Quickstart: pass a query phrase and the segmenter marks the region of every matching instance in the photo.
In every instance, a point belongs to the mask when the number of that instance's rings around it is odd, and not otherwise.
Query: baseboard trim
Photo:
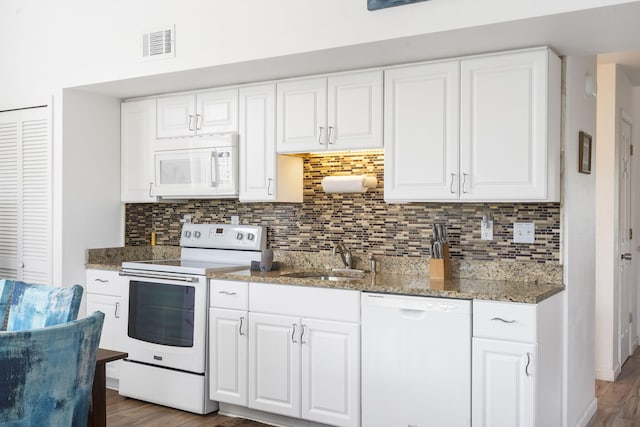
[[[576,425],[576,427],[586,427],[595,414],[597,410],[597,398],[594,397],[594,398],[590,404],[587,408],[585,412]]]
[[[595,373],[595,378],[599,380],[612,382],[616,380],[615,379],[620,373],[620,367],[615,368],[617,369],[604,369],[596,368]]]

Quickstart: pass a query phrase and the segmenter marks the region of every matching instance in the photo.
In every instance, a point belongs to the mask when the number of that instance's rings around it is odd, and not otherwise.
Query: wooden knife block
[[[449,279],[451,275],[450,257],[449,252],[448,243],[445,242],[443,245],[443,258],[439,259],[431,258],[429,263],[430,271],[430,279],[440,280]]]

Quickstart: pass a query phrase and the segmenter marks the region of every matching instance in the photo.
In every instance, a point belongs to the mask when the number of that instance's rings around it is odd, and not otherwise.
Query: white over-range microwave
[[[184,198],[232,198],[238,196],[238,134],[221,134],[206,137],[194,138],[186,138],[164,141],[157,141],[154,150],[154,165],[155,181],[153,194],[160,197],[173,199]]]

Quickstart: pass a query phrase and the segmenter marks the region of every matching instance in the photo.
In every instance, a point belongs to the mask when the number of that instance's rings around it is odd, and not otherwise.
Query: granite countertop
[[[397,257],[378,257],[384,263],[383,273],[364,273],[363,278],[344,281],[331,281],[309,278],[300,278],[283,276],[292,272],[319,271],[330,273],[331,268],[337,267],[335,255],[288,252],[277,252],[276,256],[283,266],[283,270],[264,273],[245,270],[234,272],[213,272],[208,274],[209,278],[238,281],[331,288],[406,295],[488,300],[527,303],[537,303],[565,289],[561,281],[562,275],[562,265],[542,265],[534,263],[510,263],[500,262],[464,264],[454,263],[456,274],[451,280],[431,280],[427,269],[428,263]],[[92,249],[88,251],[87,268],[116,271],[120,269],[123,261],[150,259],[163,259],[180,258],[179,247],[125,247],[120,248]],[[368,268],[365,264],[356,268]]]
[[[267,273],[245,270],[237,272],[226,273],[216,272],[207,274],[209,278],[227,280],[288,285],[319,287],[405,295],[487,300],[526,303],[537,303],[551,296],[564,290],[564,286],[559,284],[476,279],[463,279],[431,280],[429,275],[388,273],[364,273],[363,278],[345,281],[332,281],[309,278],[301,278],[282,276],[285,274],[302,271],[295,269],[268,272]]]

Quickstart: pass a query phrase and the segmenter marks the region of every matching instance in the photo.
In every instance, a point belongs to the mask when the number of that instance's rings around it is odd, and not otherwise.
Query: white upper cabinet
[[[276,154],[276,87],[274,83],[264,85],[245,87],[240,89],[240,119],[239,148],[240,158],[239,167],[240,183],[239,198],[241,202],[267,201],[301,203],[303,199],[303,158]]]
[[[156,99],[151,99],[141,100],[121,103],[121,201],[127,203],[134,203],[154,202],[158,199],[152,195],[154,180],[152,145],[154,138],[156,123]]]
[[[382,137],[382,70],[333,76],[283,82],[277,84],[277,152],[282,153],[298,153],[324,151],[336,151],[381,148],[383,144]]]
[[[459,91],[459,61],[453,61],[392,69],[385,72],[385,197],[386,201],[458,200],[458,140],[459,116],[458,105]]]
[[[461,61],[460,161],[461,185],[461,199],[473,201],[496,200],[559,200],[559,170],[560,60],[547,49],[466,59]]]
[[[221,89],[198,93],[163,97],[157,98],[157,138],[170,138],[221,133],[238,132],[238,88],[231,89]]]
[[[392,69],[385,72],[385,201],[559,201],[560,157],[560,59],[545,48]]]

